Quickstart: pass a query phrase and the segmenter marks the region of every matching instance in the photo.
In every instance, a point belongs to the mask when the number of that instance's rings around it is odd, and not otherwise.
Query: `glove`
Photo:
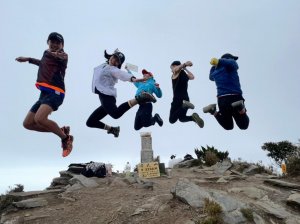
[[[211,65],[216,66],[218,65],[219,60],[216,58],[212,58],[210,62]]]

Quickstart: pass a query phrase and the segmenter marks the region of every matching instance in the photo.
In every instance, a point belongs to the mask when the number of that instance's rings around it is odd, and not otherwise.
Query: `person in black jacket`
[[[175,123],[178,119],[181,122],[185,122],[194,121],[200,128],[204,128],[204,122],[197,113],[193,113],[190,117],[186,115],[188,109],[194,109],[194,105],[190,101],[188,93],[188,81],[194,79],[193,73],[189,71],[186,67],[193,65],[191,61],[188,61],[182,64],[180,61],[173,61],[170,67],[172,71],[172,81],[173,95],[173,99],[171,105],[169,120],[171,124]]]

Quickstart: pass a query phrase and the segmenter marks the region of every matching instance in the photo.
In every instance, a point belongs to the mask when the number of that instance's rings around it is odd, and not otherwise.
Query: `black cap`
[[[120,64],[120,68],[122,64],[123,64],[125,60],[125,55],[123,53],[119,52],[116,52],[112,55],[115,56],[119,59]]]
[[[173,61],[171,64],[171,66],[176,66],[181,65],[181,62],[179,61]]]
[[[118,68],[122,68],[121,67],[125,60],[125,55],[121,52],[117,50],[111,55],[106,52],[106,49],[104,52],[104,57],[109,60],[111,56],[114,56],[118,58],[120,66],[119,64]]]
[[[49,34],[48,39],[47,41],[52,40],[56,40],[62,43],[63,45],[64,43],[64,39],[62,35],[56,32],[53,32]]]
[[[228,53],[224,54],[221,58],[230,59],[238,60],[238,57],[236,56],[231,55],[233,54]]]

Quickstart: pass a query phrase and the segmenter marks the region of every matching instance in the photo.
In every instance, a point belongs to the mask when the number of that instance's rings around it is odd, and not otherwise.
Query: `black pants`
[[[89,127],[94,128],[104,129],[105,125],[104,123],[99,120],[103,119],[106,115],[110,115],[112,118],[117,119],[119,118],[126,112],[131,108],[128,103],[129,102],[126,102],[122,104],[118,107],[116,105],[116,98],[113,96],[106,95],[99,92],[98,93],[101,104],[101,106],[96,109],[90,116],[85,124]]]
[[[241,95],[229,95],[227,96],[219,97],[218,99],[218,103],[219,111],[216,115],[215,117],[218,122],[224,129],[228,130],[232,130],[234,126],[233,119],[234,119],[238,127],[243,130],[247,129],[249,125],[249,118],[247,114],[246,113],[242,114],[240,114],[238,110],[233,108],[232,109],[231,103],[241,100],[245,100],[244,99]]]
[[[145,104],[140,104],[138,111],[136,113],[135,121],[134,125],[134,129],[137,130],[141,129],[143,127],[147,127],[151,126],[155,124],[156,120],[153,116],[152,118],[152,113],[153,107],[152,103],[143,103]]]
[[[169,122],[172,124],[176,122],[178,120],[181,122],[186,122],[193,121],[192,116],[188,116],[186,115],[188,108],[182,108],[182,103],[183,99],[173,98],[173,100],[171,104],[171,106],[169,118]],[[189,101],[189,98],[185,99],[183,100]]]

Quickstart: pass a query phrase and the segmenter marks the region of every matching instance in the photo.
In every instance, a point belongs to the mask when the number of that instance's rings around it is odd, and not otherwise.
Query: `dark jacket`
[[[211,70],[210,71],[209,78],[211,81],[215,81],[217,89],[217,96],[220,96],[230,94],[235,94],[242,95],[242,91],[241,88],[238,74],[237,70],[239,69],[238,65],[234,59],[228,59],[220,58],[217,66],[212,66]]]

